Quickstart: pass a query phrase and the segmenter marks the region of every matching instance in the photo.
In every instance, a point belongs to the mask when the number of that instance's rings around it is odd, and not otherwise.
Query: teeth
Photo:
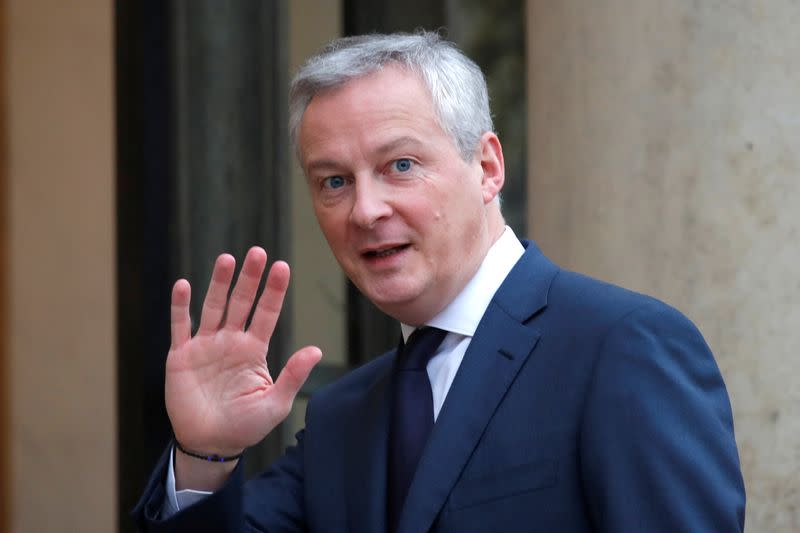
[[[380,258],[389,256],[399,251],[399,248],[390,248],[392,249],[382,250],[384,251],[375,252],[375,256]]]

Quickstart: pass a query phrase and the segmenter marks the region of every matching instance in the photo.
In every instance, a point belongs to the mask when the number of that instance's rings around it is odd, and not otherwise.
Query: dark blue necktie
[[[431,387],[426,368],[427,364],[446,335],[446,331],[430,327],[423,327],[414,331],[405,345],[399,348],[394,375],[394,388],[389,451],[388,504],[388,522],[390,531],[396,530],[401,512],[409,487],[427,439],[433,427],[433,404]]]

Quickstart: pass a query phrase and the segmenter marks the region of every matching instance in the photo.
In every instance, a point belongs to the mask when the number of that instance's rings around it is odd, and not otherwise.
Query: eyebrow
[[[339,164],[335,160],[329,159],[320,159],[312,162],[307,166],[305,171],[308,175],[315,171],[329,171],[341,168]]]
[[[386,143],[378,147],[375,151],[379,154],[385,154],[406,146],[417,147],[423,146],[423,143],[415,137],[409,136],[401,136]]]

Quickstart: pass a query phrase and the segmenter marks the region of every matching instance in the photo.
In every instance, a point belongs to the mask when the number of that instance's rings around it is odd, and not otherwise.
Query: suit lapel
[[[391,366],[387,364],[387,371],[377,379],[368,391],[363,401],[355,403],[357,407],[352,414],[356,429],[351,433],[346,457],[348,467],[345,471],[349,473],[347,485],[348,514],[351,520],[349,531],[356,533],[369,533],[386,530],[387,451],[388,447],[390,370]]]
[[[412,482],[400,521],[399,533],[416,533],[429,530],[462,472],[493,415],[519,371],[535,348],[540,335],[536,329],[525,323],[546,305],[547,290],[557,270],[532,243],[498,290],[483,317],[469,346],[434,427]]]

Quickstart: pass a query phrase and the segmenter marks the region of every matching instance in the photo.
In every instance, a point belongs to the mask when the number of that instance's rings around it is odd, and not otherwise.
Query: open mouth
[[[411,245],[405,244],[403,245],[397,246],[378,250],[368,251],[364,253],[364,256],[368,258],[383,258],[388,257],[402,251],[406,249]]]

